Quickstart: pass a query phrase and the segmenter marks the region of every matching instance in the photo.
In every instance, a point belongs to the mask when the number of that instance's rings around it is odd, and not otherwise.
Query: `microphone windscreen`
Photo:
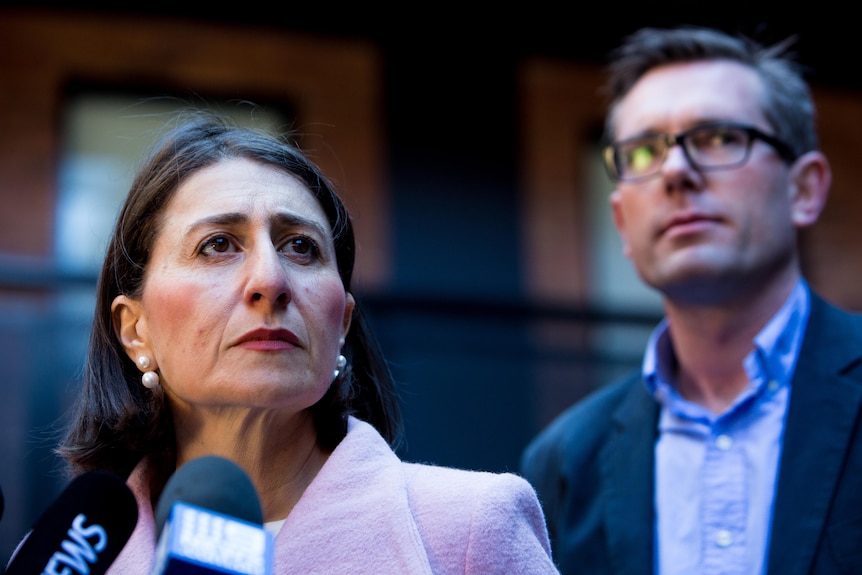
[[[153,571],[153,575],[214,575],[218,574],[251,575],[272,575],[273,538],[263,527],[263,514],[256,490],[251,480],[239,466],[229,460],[215,456],[206,456],[186,462],[170,478],[159,499],[155,514],[156,525],[159,535]]]
[[[119,477],[104,471],[91,471],[75,478],[37,520],[8,565],[5,575],[31,575],[44,573],[88,573],[92,575],[103,575],[130,538],[138,520],[138,509],[134,495],[128,487]]]
[[[213,511],[258,525],[263,525],[263,514],[257,492],[250,478],[238,465],[227,459],[217,456],[204,456],[190,461],[181,466],[170,478],[160,496],[155,515],[157,534],[162,531],[173,506],[177,502],[183,502]]]

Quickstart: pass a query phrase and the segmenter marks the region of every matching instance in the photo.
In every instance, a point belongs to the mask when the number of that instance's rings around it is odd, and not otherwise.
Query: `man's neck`
[[[670,324],[670,333],[676,361],[676,384],[678,392],[687,399],[703,406],[715,413],[722,413],[750,383],[742,362],[754,348],[754,339],[787,300],[795,284],[796,280],[773,286],[769,289],[758,292],[755,296],[719,306],[681,304],[670,300],[665,301],[666,314]]]

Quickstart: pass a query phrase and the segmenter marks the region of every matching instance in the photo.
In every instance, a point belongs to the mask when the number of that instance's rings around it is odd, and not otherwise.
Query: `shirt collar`
[[[755,349],[744,359],[744,366],[751,382],[751,387],[739,397],[760,394],[766,385],[771,383],[773,391],[778,387],[789,385],[795,366],[810,308],[810,294],[806,281],[800,279],[780,309],[754,338]],[[649,392],[663,405],[690,417],[702,410],[683,399],[675,392],[674,377],[676,362],[668,320],[664,318],[650,334],[642,366],[643,378]]]

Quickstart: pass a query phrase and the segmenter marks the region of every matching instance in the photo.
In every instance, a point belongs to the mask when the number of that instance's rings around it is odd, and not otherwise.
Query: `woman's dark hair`
[[[83,389],[58,452],[66,461],[73,475],[100,468],[126,477],[145,454],[155,458],[163,474],[171,472],[175,463],[174,430],[167,402],[158,387],[156,393],[141,386],[141,372],[127,355],[112,323],[111,304],[120,293],[139,300],[151,251],[162,224],[164,209],[180,185],[201,169],[231,158],[244,158],[274,167],[299,179],[318,200],[332,229],[338,272],[346,291],[350,290],[355,258],[355,238],[349,213],[325,176],[287,137],[238,126],[223,117],[209,112],[198,111],[178,116],[176,125],[159,141],[138,172],[120,212],[106,252],[97,287],[95,311],[83,376]],[[352,414],[372,424],[391,445],[397,444],[401,429],[400,413],[393,379],[378,344],[357,301],[342,353],[349,360],[347,366],[312,410],[319,441],[325,449],[333,449],[346,434],[347,416]]]

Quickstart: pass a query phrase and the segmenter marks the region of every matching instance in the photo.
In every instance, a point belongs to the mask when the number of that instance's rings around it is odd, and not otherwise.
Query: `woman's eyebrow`
[[[271,220],[273,225],[275,225],[286,228],[308,228],[313,230],[323,238],[329,238],[329,232],[321,224],[314,220],[292,213],[279,213],[272,216]]]
[[[245,214],[238,212],[232,212],[230,213],[223,213],[205,217],[193,222],[186,230],[184,235],[188,235],[193,232],[201,228],[216,226],[233,226],[245,223],[250,219]]]
[[[212,215],[200,219],[191,224],[186,231],[186,235],[200,228],[216,226],[234,226],[247,223],[250,219],[246,214],[238,212],[232,212]],[[286,228],[300,227],[312,229],[323,237],[328,237],[328,231],[316,221],[293,213],[279,213],[274,215],[269,219],[273,225]]]

